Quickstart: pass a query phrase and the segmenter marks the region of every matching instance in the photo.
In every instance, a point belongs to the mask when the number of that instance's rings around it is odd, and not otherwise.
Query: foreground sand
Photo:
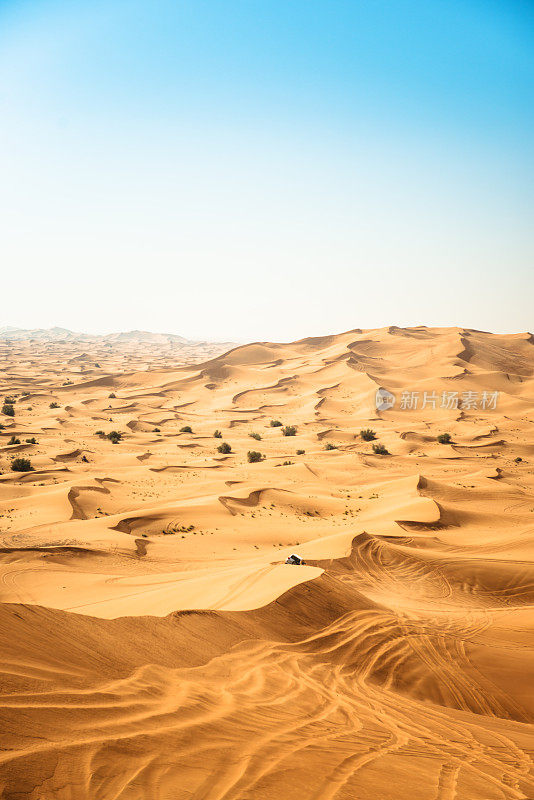
[[[0,344],[1,393],[16,396],[14,419],[0,414],[0,654],[0,789],[7,800],[205,800],[399,800],[507,800],[534,797],[532,770],[533,734],[534,461],[534,349],[531,335],[498,336],[456,329],[389,329],[349,333],[288,344],[250,344],[198,365],[184,365],[140,342],[128,362],[76,342]],[[374,409],[377,386],[401,393],[478,392],[478,408]],[[392,455],[376,455],[357,433],[371,426]],[[16,474],[8,468],[12,456],[30,457],[34,471]],[[479,408],[482,392],[499,392],[496,410]],[[288,567],[282,562],[294,550],[308,559],[307,567]],[[285,437],[270,419],[297,426],[297,435]],[[98,430],[124,433],[117,445],[95,434]],[[246,463],[249,449],[267,456],[261,463]],[[438,444],[436,434],[448,431],[454,443]],[[216,452],[223,440],[233,447],[230,455]]]

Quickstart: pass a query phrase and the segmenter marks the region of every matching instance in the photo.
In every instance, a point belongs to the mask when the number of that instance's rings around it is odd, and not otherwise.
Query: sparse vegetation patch
[[[380,443],[375,443],[377,444],[373,444],[372,448],[374,453],[380,455],[390,455],[389,451],[387,449],[384,445]]]
[[[33,470],[30,459],[24,458],[19,457],[12,460],[11,463],[11,470],[17,472],[28,472]]]
[[[118,431],[112,431],[106,434],[104,431],[99,430],[95,433],[101,438],[106,438],[110,440],[114,444],[120,442],[123,437],[122,433]]]
[[[283,435],[286,436],[295,436],[297,432],[297,430],[296,426],[285,426],[282,431]]]

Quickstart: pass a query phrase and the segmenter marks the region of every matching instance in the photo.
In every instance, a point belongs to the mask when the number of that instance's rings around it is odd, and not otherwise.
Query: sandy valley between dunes
[[[142,338],[116,347],[90,340],[0,342],[0,393],[13,399],[14,416],[0,415],[0,798],[12,800],[532,800],[534,736],[534,338],[528,333],[502,336],[466,329],[391,328],[346,333],[287,344],[255,343],[222,353],[208,344],[187,351],[187,359]],[[377,412],[374,397],[379,386],[397,394],[396,407]],[[16,473],[9,468],[12,458],[30,458],[33,471]],[[418,409],[400,408],[402,392],[418,393]],[[443,392],[464,398],[463,407],[442,407]],[[292,551],[306,558],[306,567],[283,564]],[[358,432],[368,427],[376,432],[376,441],[363,441]],[[482,394],[497,396],[496,407],[482,407]],[[256,464],[246,460],[253,449],[266,457]],[[96,433],[121,432],[117,444]],[[271,420],[297,429],[288,437]],[[437,435],[450,432],[452,443],[439,444]],[[439,400],[421,408],[424,393]],[[373,453],[377,441],[391,454]],[[232,452],[217,452],[223,441]]]

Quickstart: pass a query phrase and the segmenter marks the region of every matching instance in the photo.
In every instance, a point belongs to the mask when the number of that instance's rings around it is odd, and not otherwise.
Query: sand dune
[[[390,328],[278,343],[254,343],[227,351],[137,331],[96,340],[60,330],[7,336],[0,343],[1,393],[14,398],[14,416],[0,415],[0,445],[0,795],[8,800],[384,800],[533,800],[534,542],[534,443],[528,438],[534,419],[534,339],[529,333],[503,336],[465,329]],[[378,387],[396,394],[395,407],[377,411],[375,397]],[[13,457],[31,458],[32,472],[12,472]],[[292,551],[308,560],[303,568],[283,564]],[[359,437],[365,427],[377,433],[374,442]],[[257,464],[246,461],[252,449],[264,456]],[[117,444],[104,436],[113,430],[123,434]],[[231,445],[230,454],[216,450],[223,441]],[[390,455],[372,452],[379,441]]]

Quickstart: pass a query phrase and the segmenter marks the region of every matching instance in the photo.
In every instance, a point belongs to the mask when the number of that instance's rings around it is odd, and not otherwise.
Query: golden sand
[[[0,344],[0,392],[15,396],[15,417],[0,415],[0,658],[0,796],[10,800],[519,800],[534,797],[531,758],[533,750],[534,584],[534,340],[530,334],[499,336],[470,330],[417,328],[356,331],[287,344],[255,343],[224,353],[208,343],[179,354],[169,343],[141,338],[116,342],[33,339]],[[477,393],[477,407],[441,408],[442,392]],[[374,395],[380,386],[398,395],[394,409],[377,412]],[[377,455],[358,432],[370,427],[391,455]],[[402,391],[418,393],[418,409],[400,409]],[[12,472],[12,457],[31,458],[32,472]],[[496,408],[481,408],[482,393],[499,393]],[[307,559],[302,568],[283,564],[293,551]],[[269,424],[272,419],[297,428],[295,437]],[[420,408],[424,393],[439,397],[436,407]],[[259,464],[246,461],[251,449],[266,456]],[[118,444],[96,434],[122,432]],[[437,435],[449,431],[453,443],[439,444]],[[222,441],[231,444],[231,454],[217,452]]]

